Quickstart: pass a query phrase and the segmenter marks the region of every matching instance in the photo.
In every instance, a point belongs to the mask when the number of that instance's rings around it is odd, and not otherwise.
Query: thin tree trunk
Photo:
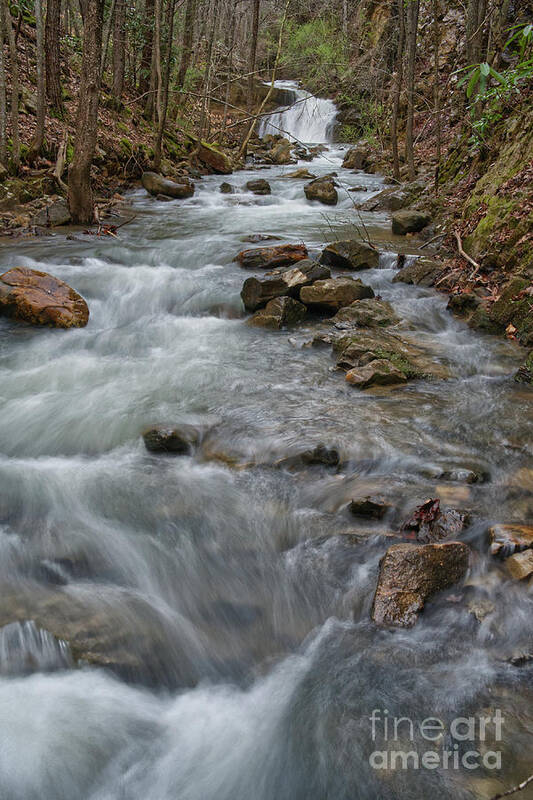
[[[20,165],[20,148],[19,125],[19,75],[17,55],[13,23],[8,0],[2,0],[3,19],[9,47],[10,61],[11,85],[11,122],[12,156],[13,165],[16,171]]]
[[[35,0],[36,36],[36,61],[37,83],[37,101],[36,128],[34,137],[28,159],[31,163],[39,154],[42,148],[44,140],[46,87],[45,86],[45,62],[43,32],[43,20],[41,0]]]
[[[204,93],[201,117],[199,127],[199,136],[200,142],[203,137],[205,132],[210,101],[210,93],[212,69],[213,50],[214,44],[217,18],[215,12],[216,0],[210,0],[209,9],[209,19],[211,23],[209,31],[208,48],[206,59],[207,67],[204,85]]]
[[[436,156],[437,162],[435,172],[435,194],[438,194],[440,165],[441,161],[441,151],[442,147],[441,138],[441,119],[440,96],[440,86],[439,88],[440,75],[439,65],[440,57],[439,0],[433,0],[432,4],[433,8],[433,30],[434,52],[434,111],[436,134]]]
[[[85,15],[83,52],[73,160],[69,170],[68,189],[68,200],[73,221],[83,224],[92,223],[94,216],[94,210],[90,176],[90,171],[97,139],[98,110],[100,87],[100,63],[102,47],[103,0],[88,0]]]
[[[180,62],[177,79],[177,87],[182,88],[185,81],[187,71],[189,67],[191,58],[193,41],[195,16],[196,16],[196,0],[187,0],[184,23],[184,27]]]
[[[169,87],[171,67],[171,56],[174,22],[176,0],[169,0],[170,8],[170,16],[168,28],[168,42],[165,73],[163,87],[161,111],[159,118],[158,130],[154,150],[154,168],[157,172],[160,167],[161,159],[162,141],[166,123],[168,107]]]
[[[161,56],[161,23],[162,5],[161,0],[155,0],[155,26],[154,30],[153,67],[153,82],[155,93],[155,118],[159,124],[162,114],[162,89]]]
[[[416,173],[414,159],[413,130],[414,128],[414,94],[417,33],[419,9],[419,0],[408,0],[407,7],[407,117],[405,150],[410,180],[414,180]]]
[[[150,87],[153,41],[154,17],[155,0],[145,0],[144,17],[143,27],[144,31],[143,38],[144,42],[142,51],[139,75],[139,82],[138,89],[140,94],[146,93]]]
[[[126,33],[125,29],[126,15],[126,5],[125,0],[116,0],[113,36],[113,95],[118,107],[120,106],[124,87],[125,59]]]
[[[6,89],[6,71],[4,59],[4,50],[5,28],[3,17],[3,9],[0,4],[0,165],[7,166],[7,112]]]
[[[101,58],[100,79],[102,81],[104,75],[107,59],[108,50],[111,37],[111,32],[113,28],[116,4],[116,0],[112,0],[111,5],[104,29],[103,38],[103,45]]]
[[[61,0],[47,0],[47,6],[45,26],[45,50],[46,72],[46,88],[47,96],[51,109],[59,116],[63,116],[63,105],[61,89],[60,33],[61,13]]]
[[[398,140],[398,123],[401,93],[403,82],[403,67],[405,44],[405,29],[404,0],[397,0],[399,34],[394,85],[393,96],[393,108],[391,124],[391,140],[393,160],[393,172],[395,180],[400,180],[400,170]]]
[[[228,51],[227,78],[224,107],[223,120],[223,129],[226,131],[231,78],[233,69],[233,52],[235,44],[236,10],[237,0],[233,0],[229,22],[230,30],[230,34]]]
[[[248,79],[248,104],[251,108],[253,104],[254,92],[254,85],[256,62],[259,25],[260,0],[253,0],[253,9],[252,32],[248,69],[249,74]]]

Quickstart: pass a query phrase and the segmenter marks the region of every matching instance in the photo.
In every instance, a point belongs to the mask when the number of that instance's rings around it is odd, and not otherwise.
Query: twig
[[[441,233],[436,235],[430,239],[422,245],[421,245],[419,249],[423,249],[429,245],[433,242],[440,238],[446,237],[446,233]]]
[[[491,798],[491,800],[501,800],[499,799],[513,794],[517,792],[521,791],[529,785],[533,780],[533,774],[526,779],[521,783],[502,793],[498,794]]]
[[[458,231],[454,231],[455,236],[457,241],[458,250],[461,256],[463,256],[471,265],[475,267],[474,271],[471,274],[469,279],[472,280],[479,270],[480,269],[480,265],[464,251],[460,235]]]

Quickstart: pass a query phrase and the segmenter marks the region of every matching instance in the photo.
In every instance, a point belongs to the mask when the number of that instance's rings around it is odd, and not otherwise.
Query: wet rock
[[[286,138],[281,138],[277,143],[273,145],[269,154],[269,159],[272,163],[280,165],[285,165],[293,162],[291,151],[291,143]]]
[[[503,558],[522,551],[533,548],[533,526],[516,524],[499,524],[491,527],[488,532],[491,554]]]
[[[425,543],[435,542],[447,538],[458,537],[469,524],[470,520],[468,514],[454,509],[440,510],[440,500],[436,498],[427,501],[416,509],[408,520],[402,525],[401,532],[405,535],[415,537],[418,542]]]
[[[197,155],[198,159],[211,168],[215,172],[221,174],[229,174],[233,172],[233,166],[230,158],[220,150],[212,145],[202,141],[197,144]]]
[[[200,431],[192,425],[169,426],[163,425],[157,425],[149,428],[143,432],[142,436],[147,450],[154,453],[181,455],[186,455],[191,453],[195,445],[197,445],[201,438]]]
[[[440,473],[437,477],[441,480],[461,483],[472,484],[477,483],[484,477],[478,473],[468,469],[454,468],[456,469],[446,470]]]
[[[447,305],[447,309],[458,315],[463,315],[471,311],[475,310],[480,303],[480,298],[472,292],[460,292],[450,296]]]
[[[311,180],[316,179],[317,176],[313,174],[306,168],[300,168],[296,170],[283,176],[283,177],[287,178],[296,179],[302,179]]]
[[[231,184],[227,182],[222,182],[219,188],[219,191],[224,194],[233,194],[237,191],[236,187]]]
[[[307,200],[315,200],[327,205],[336,205],[338,201],[338,194],[336,189],[334,179],[325,177],[327,178],[319,178],[304,186],[304,190]]]
[[[146,191],[155,197],[159,194],[165,195],[174,199],[187,198],[194,194],[194,184],[190,183],[187,178],[182,178],[183,182],[177,182],[163,177],[153,172],[144,172],[141,178],[141,182]]]
[[[374,386],[383,386],[405,384],[407,381],[405,374],[395,367],[390,361],[383,359],[378,359],[372,361],[364,366],[353,368],[346,373],[346,381],[357,388],[364,389]]]
[[[362,145],[358,145],[349,149],[344,157],[342,165],[344,169],[351,169],[364,170],[369,164],[369,148]]]
[[[264,234],[258,233],[260,234],[252,234],[248,236],[244,236],[240,238],[240,241],[245,242],[256,243],[264,241],[275,240],[280,240],[281,237],[274,235],[268,234]]]
[[[22,267],[9,270],[0,276],[0,312],[22,321],[37,325],[48,325],[59,328],[84,327],[89,320],[89,310],[85,301],[76,291],[59,279],[46,273]]]
[[[529,384],[533,384],[533,349],[518,370],[515,376],[515,381],[519,383]]]
[[[249,269],[270,269],[286,267],[303,260],[307,258],[308,252],[304,244],[287,244],[277,246],[249,249],[240,252],[234,259],[244,268]]]
[[[392,233],[398,235],[405,235],[409,233],[416,233],[420,231],[430,223],[431,217],[426,213],[413,210],[404,210],[393,213],[392,218]]]
[[[55,227],[70,224],[71,217],[67,202],[61,199],[52,203],[41,210],[32,219],[31,224],[35,226],[46,227]]]
[[[357,300],[374,296],[373,290],[364,284],[360,280],[347,277],[339,277],[318,280],[310,286],[304,286],[300,292],[300,300],[311,309],[333,313]]]
[[[372,246],[359,240],[354,239],[335,242],[329,244],[323,251],[320,257],[320,262],[332,267],[340,269],[359,270],[379,267],[379,252]]]
[[[333,347],[337,355],[337,365],[340,369],[349,370],[355,367],[361,367],[377,359],[384,359],[390,362],[409,379],[426,378],[430,377],[439,378],[447,378],[449,374],[447,368],[436,362],[424,352],[421,347],[394,333],[380,329],[357,332],[344,333],[340,331],[333,335]]]
[[[382,519],[390,508],[390,504],[389,506],[382,497],[368,496],[352,499],[349,505],[349,509],[352,514],[356,516],[378,519]]]
[[[290,297],[285,296],[276,298],[268,302],[266,306],[256,312],[248,321],[250,325],[278,330],[284,327],[296,324],[304,319],[307,311],[306,307],[301,303]]]
[[[277,271],[272,276],[261,279],[250,277],[244,282],[241,292],[241,297],[247,310],[254,311],[264,306],[272,299],[286,295],[297,298],[301,288],[316,281],[330,276],[330,271],[326,266],[307,259],[299,262],[298,266],[284,270]]]
[[[522,552],[517,553],[509,557],[505,560],[505,567],[510,576],[515,580],[520,581],[530,577],[533,575],[533,550],[528,549]]]
[[[335,467],[339,465],[340,461],[340,455],[338,449],[333,447],[329,447],[322,443],[316,446],[300,453],[289,456],[277,462],[277,466],[290,469],[296,469],[305,466],[316,466],[320,465],[328,467]]]
[[[254,180],[251,180],[246,183],[246,189],[250,191],[256,195],[267,195],[271,194],[271,189],[270,185],[267,180],[263,179],[258,179]]]
[[[405,188],[401,187],[391,187],[380,192],[360,205],[361,210],[372,211],[398,211],[411,203],[412,194]]]
[[[401,269],[393,278],[393,283],[398,282],[409,284],[425,286],[432,286],[435,282],[442,269],[442,264],[427,258],[421,257],[411,262]]]
[[[337,328],[342,329],[361,327],[364,328],[379,328],[398,324],[400,320],[395,313],[390,303],[376,298],[357,300],[350,305],[343,308],[333,317],[331,321]]]
[[[427,599],[437,592],[449,587],[461,580],[468,568],[470,550],[466,544],[457,541],[439,544],[418,545],[412,544],[399,544],[390,546],[380,564],[380,572],[371,615],[374,622],[379,625],[386,626],[413,627]]]

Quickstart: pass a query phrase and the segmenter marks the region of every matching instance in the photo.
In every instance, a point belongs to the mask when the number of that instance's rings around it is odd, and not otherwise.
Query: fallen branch
[[[472,272],[469,279],[472,280],[479,270],[480,269],[480,265],[464,251],[462,244],[462,240],[458,231],[454,231],[455,236],[457,241],[458,251],[462,257],[464,257],[471,265],[475,267],[474,272]]]
[[[525,788],[533,781],[533,774],[526,779],[521,783],[502,793],[498,794],[491,798],[491,800],[499,800],[502,798],[509,796],[523,790]]]
[[[446,233],[441,233],[436,235],[423,244],[421,245],[419,249],[423,249],[428,246],[435,241],[446,236]]]

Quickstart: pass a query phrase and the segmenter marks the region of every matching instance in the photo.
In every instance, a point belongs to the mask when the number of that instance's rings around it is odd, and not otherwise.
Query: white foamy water
[[[279,88],[286,90],[291,96],[290,104],[277,110],[270,115],[262,119],[258,127],[258,133],[261,137],[267,134],[281,134],[292,140],[313,144],[331,142],[337,110],[333,101],[329,99],[317,98],[299,87],[298,83],[294,81],[276,81],[275,85]]]

